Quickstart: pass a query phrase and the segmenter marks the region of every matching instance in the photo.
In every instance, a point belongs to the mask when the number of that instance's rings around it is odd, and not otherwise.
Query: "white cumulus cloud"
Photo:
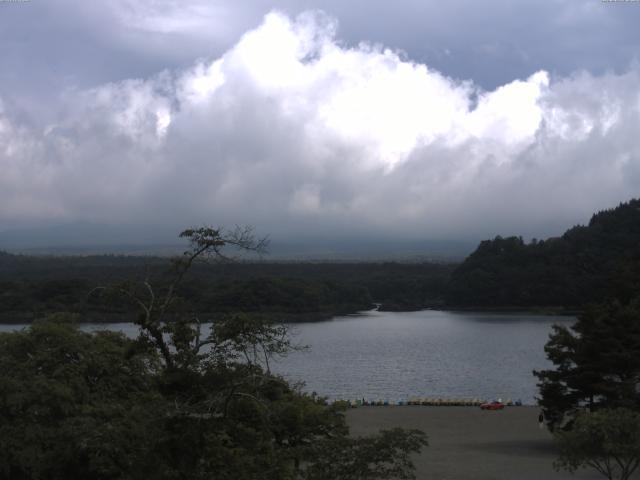
[[[633,66],[624,74],[594,75],[584,72],[558,79],[541,70],[487,92],[469,80],[456,80],[383,46],[364,43],[350,48],[339,41],[336,21],[321,12],[306,13],[294,19],[275,11],[219,58],[197,61],[191,68],[79,90],[69,90],[57,98],[57,116],[47,123],[11,108],[0,109],[0,225],[72,221],[183,225],[194,223],[251,223],[274,235],[333,232],[414,238],[474,238],[497,234],[549,235],[587,218],[591,212],[637,195],[640,187],[640,139],[636,132],[640,119],[640,70]]]

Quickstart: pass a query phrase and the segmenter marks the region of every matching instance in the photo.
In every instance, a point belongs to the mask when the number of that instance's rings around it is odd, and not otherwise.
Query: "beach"
[[[484,411],[477,407],[463,407],[391,406],[387,407],[361,407],[349,410],[345,416],[354,436],[372,434],[382,429],[397,427],[422,429],[428,436],[429,444],[415,459],[417,480],[551,480],[560,479],[589,480],[603,478],[599,473],[589,470],[582,470],[573,475],[566,471],[556,472],[552,466],[557,454],[552,437],[546,428],[540,429],[537,421],[539,409],[535,407],[508,407],[501,411]]]

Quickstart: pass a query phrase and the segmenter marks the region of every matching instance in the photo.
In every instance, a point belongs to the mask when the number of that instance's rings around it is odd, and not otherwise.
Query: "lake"
[[[569,325],[575,320],[570,317],[549,316],[526,314],[466,313],[427,310],[416,312],[366,312],[322,322],[294,324],[290,327],[295,343],[310,346],[307,350],[293,353],[275,362],[271,368],[293,382],[306,381],[305,389],[333,399],[404,400],[413,397],[445,398],[520,399],[527,404],[535,404],[536,382],[531,370],[548,368],[550,364],[546,359],[543,349],[553,324]],[[132,324],[82,324],[84,330],[110,329],[123,331],[128,335],[135,335],[138,329]],[[0,325],[0,332],[24,327],[19,325]]]

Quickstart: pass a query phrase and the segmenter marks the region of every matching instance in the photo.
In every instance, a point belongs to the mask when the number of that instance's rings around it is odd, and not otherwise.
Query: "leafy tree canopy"
[[[630,410],[622,409],[604,409],[591,414],[585,413],[579,415],[570,431],[556,432],[561,454],[554,466],[558,469],[564,469],[574,472],[580,468],[585,467],[593,468],[609,479],[628,480],[640,465],[640,413]]]

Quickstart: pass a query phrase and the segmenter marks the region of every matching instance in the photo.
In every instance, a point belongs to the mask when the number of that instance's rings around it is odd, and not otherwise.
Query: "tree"
[[[0,334],[0,478],[9,480],[87,478],[143,478],[144,471],[153,474],[155,465],[154,444],[159,435],[161,424],[157,421],[166,413],[168,406],[155,387],[156,377],[159,372],[159,360],[153,351],[143,349],[119,333],[105,331],[90,334],[79,331],[73,319],[67,315],[56,315],[47,321],[37,322],[24,331]]]
[[[558,432],[555,435],[558,441],[561,453],[559,459],[555,464],[556,469],[564,469],[574,472],[581,467],[590,467],[596,470],[608,479],[628,480],[640,464],[640,413],[626,409],[603,409],[592,414],[584,413],[577,417],[571,430]]]
[[[107,287],[98,287],[92,291],[105,291],[113,295],[123,296],[138,308],[139,314],[135,322],[141,328],[141,336],[152,343],[160,353],[168,369],[178,366],[175,362],[195,361],[199,352],[208,342],[201,339],[200,320],[196,313],[187,318],[171,316],[172,310],[179,301],[178,290],[188,272],[196,262],[209,259],[220,260],[230,260],[222,251],[226,248],[233,248],[241,252],[249,252],[264,253],[268,244],[268,238],[257,239],[251,227],[236,227],[232,232],[206,226],[184,230],[179,236],[188,240],[189,247],[182,256],[172,259],[170,271],[161,288],[154,288],[148,275],[140,282],[128,282]],[[172,353],[172,347],[178,350],[177,356]]]
[[[640,392],[638,388],[640,381],[640,299],[625,305],[613,302],[593,306],[580,315],[576,323],[570,328],[556,326],[544,350],[556,369],[533,372],[539,379],[540,403],[550,428],[569,425],[575,415],[586,408],[596,410],[600,408],[621,407],[636,409],[640,408]]]
[[[344,436],[333,439],[326,439],[316,443],[311,447],[316,461],[308,464],[304,470],[303,479],[310,480],[342,479],[347,480],[381,480],[390,478],[405,479],[415,478],[412,471],[411,453],[419,452],[421,448],[427,444],[423,433],[418,430],[406,431],[398,427],[390,430],[382,431],[380,435],[355,439]]]
[[[497,238],[482,242],[452,273],[447,290],[447,303],[451,305],[481,306],[562,307],[570,309],[583,308],[590,302],[601,302],[609,298],[615,297],[626,303],[639,293],[640,281],[640,199],[633,199],[611,210],[595,213],[587,226],[576,226],[567,230],[562,236],[525,244],[520,237]]]
[[[326,468],[336,480],[375,478],[414,478],[410,456],[427,444],[424,432],[395,429],[368,438],[350,438],[341,407],[326,405],[323,399],[307,395],[270,371],[270,359],[292,349],[285,327],[239,313],[226,316],[206,329],[195,311],[187,316],[188,308],[173,309],[180,301],[177,290],[192,264],[205,257],[223,258],[222,248],[234,246],[244,250],[261,251],[265,242],[256,241],[248,228],[228,233],[206,227],[187,230],[180,235],[190,240],[190,249],[174,262],[171,272],[160,281],[148,279],[97,290],[126,298],[139,308],[140,335],[135,341],[113,332],[83,333],[66,317],[35,324],[25,331],[0,335],[0,466],[0,480],[84,478],[93,479],[252,479],[313,480],[323,478]]]

